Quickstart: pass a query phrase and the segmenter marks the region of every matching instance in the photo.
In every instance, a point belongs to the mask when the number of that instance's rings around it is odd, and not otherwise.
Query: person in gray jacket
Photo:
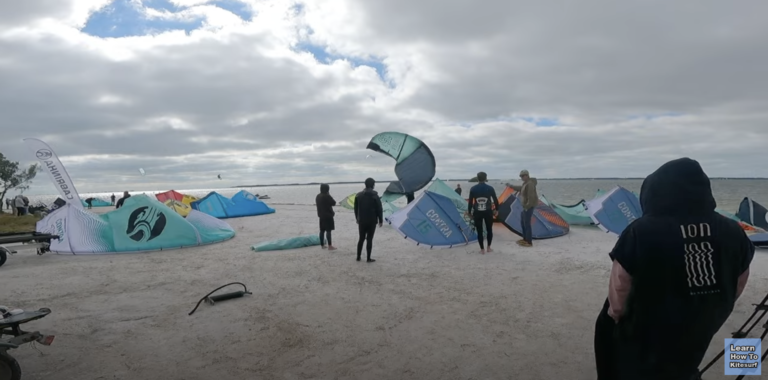
[[[520,177],[523,182],[519,193],[521,202],[523,207],[523,211],[521,214],[521,223],[523,235],[523,239],[517,241],[518,244],[524,247],[532,247],[532,235],[531,222],[534,210],[539,201],[536,188],[538,179],[530,177],[528,170],[522,170],[520,173]]]

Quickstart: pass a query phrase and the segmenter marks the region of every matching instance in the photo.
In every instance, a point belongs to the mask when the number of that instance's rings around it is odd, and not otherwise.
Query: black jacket
[[[327,192],[322,192],[316,196],[316,202],[317,214],[319,218],[323,219],[330,218],[334,217],[335,213],[332,207],[336,205],[336,202],[332,196]]]
[[[118,200],[116,204],[116,209],[122,207],[125,200],[131,196],[130,194],[128,195],[123,197]]]
[[[356,219],[360,224],[366,224],[383,223],[383,212],[381,200],[377,192],[372,189],[366,189],[356,194],[354,206],[354,211]]]
[[[667,162],[643,181],[640,196],[643,216],[633,222],[624,230],[610,255],[612,259],[618,261],[632,278],[631,289],[625,307],[624,314],[615,328],[616,352],[616,368],[619,372],[618,379],[685,379],[697,370],[713,337],[730,315],[735,305],[738,277],[748,269],[754,254],[754,247],[738,223],[717,213],[709,179],[697,162],[687,158]]]

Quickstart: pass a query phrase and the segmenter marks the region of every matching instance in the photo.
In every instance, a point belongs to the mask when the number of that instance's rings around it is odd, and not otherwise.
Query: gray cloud
[[[768,25],[762,20],[768,5],[756,2],[747,6],[712,2],[638,3],[594,2],[485,2],[464,5],[426,2],[329,0],[307,5],[304,14],[279,20],[262,11],[246,31],[196,32],[175,42],[157,43],[165,37],[99,40],[34,22],[48,16],[73,23],[86,7],[62,0],[51,3],[40,0],[3,5],[0,14],[0,134],[0,151],[15,160],[31,162],[32,157],[20,139],[37,136],[53,145],[82,191],[121,189],[127,185],[170,188],[276,182],[356,180],[371,173],[389,180],[395,161],[364,149],[368,138],[385,130],[403,131],[423,139],[433,149],[441,178],[468,178],[481,169],[498,178],[514,178],[522,167],[544,177],[643,176],[668,159],[687,156],[700,160],[712,176],[768,176],[767,170],[752,163],[768,160],[764,145],[768,138],[768,76],[768,53],[763,48]],[[384,57],[397,87],[389,89],[369,72],[338,61],[331,66],[310,62],[290,49],[307,26],[315,31],[314,38],[338,54]],[[537,127],[515,117],[557,118],[559,126]],[[45,180],[37,179],[34,191],[51,192]],[[346,4],[342,12],[332,4]]]

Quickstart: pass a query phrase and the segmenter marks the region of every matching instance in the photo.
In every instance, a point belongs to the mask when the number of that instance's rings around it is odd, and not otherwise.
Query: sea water
[[[569,179],[540,179],[537,188],[539,194],[543,194],[552,202],[567,205],[575,204],[581,200],[592,199],[598,189],[609,190],[618,185],[639,193],[642,181],[638,179],[623,180],[618,179],[573,180]],[[296,204],[301,205],[314,205],[315,196],[319,193],[319,185],[293,185],[289,186],[276,186],[206,189],[173,189],[179,192],[202,198],[213,190],[228,198],[243,189],[255,194],[268,195],[269,199],[264,200],[267,204],[274,205]],[[768,180],[758,179],[712,179],[713,192],[719,208],[735,214],[742,199],[747,196],[764,205],[768,205]],[[330,193],[338,202],[348,195],[361,191],[365,185],[361,184],[330,184]],[[40,202],[51,204],[58,195],[32,195],[28,196],[32,204]],[[458,183],[463,189],[462,197],[467,198],[473,183],[446,181],[447,185],[454,189]],[[81,199],[93,197],[109,201],[112,191],[103,193],[80,193]],[[490,181],[489,184],[493,186],[499,195],[504,190],[506,182]],[[153,195],[171,189],[159,189],[155,191],[135,191],[130,193]],[[381,193],[387,188],[388,182],[377,183],[376,189]],[[405,197],[393,202],[399,206],[406,205]],[[114,194],[118,200],[122,195],[122,190],[116,190]],[[516,181],[511,184],[520,185],[521,181]],[[417,197],[423,190],[415,193]]]

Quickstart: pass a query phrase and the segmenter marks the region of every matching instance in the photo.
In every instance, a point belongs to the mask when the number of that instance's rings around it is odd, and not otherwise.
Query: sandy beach
[[[387,226],[376,231],[373,263],[355,262],[356,226],[350,211],[337,207],[335,243],[340,249],[330,252],[314,247],[288,251],[252,252],[251,245],[267,240],[316,233],[317,221],[314,206],[277,206],[276,214],[227,220],[238,232],[233,240],[210,246],[140,254],[68,255],[21,253],[10,258],[0,270],[0,288],[5,296],[2,304],[25,309],[52,308],[52,314],[25,327],[58,336],[51,347],[26,345],[12,353],[20,362],[26,380],[41,379],[220,379],[560,379],[579,380],[596,379],[592,345],[595,319],[606,297],[610,260],[607,255],[617,238],[594,228],[573,227],[568,236],[535,242],[534,248],[522,248],[513,243],[519,238],[500,224],[495,225],[494,253],[479,255],[477,245],[443,250],[417,246]],[[722,350],[725,339],[747,319],[768,288],[768,255],[759,249],[753,262],[751,280],[728,322],[714,339],[705,362]],[[187,315],[202,296],[219,286],[232,281],[244,282],[254,295],[210,305],[202,304],[192,317]],[[722,360],[703,378],[724,379]],[[240,290],[235,285],[223,291]]]

